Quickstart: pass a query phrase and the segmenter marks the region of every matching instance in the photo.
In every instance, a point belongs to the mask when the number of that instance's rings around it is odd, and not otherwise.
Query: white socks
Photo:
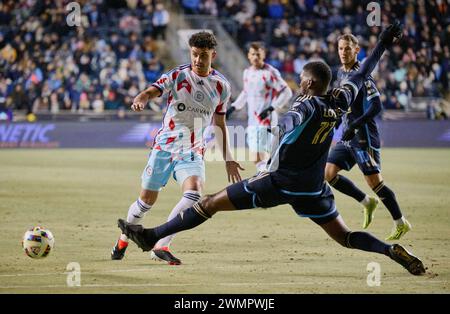
[[[139,198],[136,201],[130,205],[128,212],[127,218],[127,222],[133,224],[139,224],[142,220],[145,215],[145,213],[149,211],[151,209],[151,205],[149,205],[144,202]],[[121,234],[120,239],[123,241],[127,242],[128,240],[127,236],[123,234]]]
[[[175,206],[172,210],[168,217],[167,222],[175,217],[181,212],[186,209],[193,206],[200,198],[201,196],[199,192],[197,191],[192,190],[189,190],[185,191],[182,198],[181,199]],[[159,240],[155,246],[156,248],[167,247],[171,244],[170,243],[175,235],[173,234]]]
[[[398,226],[406,223],[406,219],[402,216],[402,217],[396,220],[394,220],[396,226]]]

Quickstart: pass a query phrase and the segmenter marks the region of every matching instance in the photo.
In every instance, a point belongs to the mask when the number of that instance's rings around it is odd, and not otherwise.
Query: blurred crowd
[[[224,25],[244,49],[250,41],[264,41],[269,50],[267,62],[279,69],[286,78],[294,85],[298,82],[298,76],[306,62],[315,59],[323,59],[336,71],[339,65],[336,39],[340,34],[352,32],[360,39],[361,51],[358,57],[362,61],[374,46],[380,30],[378,27],[368,27],[367,18],[369,13],[367,5],[374,1],[329,0],[179,0],[187,14],[207,14],[223,19]],[[379,1],[381,8],[381,23],[384,27],[398,17],[405,25],[404,39],[392,51],[393,56],[384,58],[374,76],[381,91],[385,108],[394,108],[399,109],[407,107],[411,97],[448,97],[450,65],[450,0],[387,0]]]
[[[243,49],[252,41],[263,41],[268,49],[267,62],[279,69],[290,84],[295,87],[303,67],[310,60],[323,59],[336,71],[339,66],[336,38],[341,34],[351,32],[359,37],[361,48],[359,59],[363,60],[375,45],[379,27],[367,27],[367,4],[372,1],[332,0],[78,0],[82,18],[77,20],[67,6],[71,0],[3,0],[0,4],[0,119],[9,119],[13,109],[26,109],[30,120],[34,119],[32,113],[41,110],[53,112],[93,110],[97,112],[123,108],[138,92],[160,76],[165,69],[158,55],[158,40],[163,41],[170,16],[167,7],[177,1],[187,14],[205,14],[219,18]],[[442,97],[448,100],[450,63],[450,0],[386,0],[381,2],[381,22],[383,26],[398,17],[405,25],[404,38],[379,65],[375,77],[386,108],[406,109],[412,97]],[[77,23],[77,27],[69,26],[70,22]]]
[[[131,102],[132,98],[150,82],[155,81],[163,71],[163,66],[157,55],[157,39],[164,39],[166,27],[169,21],[169,15],[164,6],[164,1],[146,0],[111,1],[103,0],[76,1],[80,4],[81,18],[78,20],[65,9],[70,1],[34,0],[8,0],[0,2],[0,108],[6,108],[1,119],[9,118],[13,109],[25,109],[31,122],[34,118],[33,112],[40,110],[47,110],[54,113],[65,110],[76,111],[93,110],[99,113],[106,109],[118,109]],[[71,27],[68,22],[77,23],[77,27]]]

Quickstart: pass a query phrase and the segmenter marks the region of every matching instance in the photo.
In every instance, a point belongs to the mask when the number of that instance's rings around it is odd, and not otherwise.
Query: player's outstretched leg
[[[122,219],[118,219],[118,226],[121,230],[123,234],[124,234],[130,239],[137,244],[138,247],[145,251],[150,251],[154,246],[159,239],[154,236],[149,232],[145,233],[145,230],[142,225],[137,225],[131,224]]]
[[[386,255],[401,265],[414,275],[421,275],[425,273],[425,268],[420,259],[413,255],[401,246],[397,244],[390,245],[378,239],[372,235],[366,232],[351,232],[345,224],[341,216],[339,216],[330,221],[322,224],[318,222],[320,225],[329,235],[332,238],[340,244],[348,248],[352,248]]]
[[[142,220],[144,216],[152,207],[146,203],[139,197],[135,202],[131,204],[128,211],[127,219],[128,223],[137,224]],[[128,246],[128,239],[126,235],[122,233],[113,248],[111,254],[111,260],[120,260],[124,257],[126,250]],[[140,196],[144,195],[147,196],[143,190]]]
[[[227,194],[227,190],[222,190],[221,192],[203,197],[200,201],[184,211],[180,212],[175,218],[157,227],[145,229],[140,225],[132,225],[126,222],[122,219],[119,219],[118,224],[123,233],[124,233],[144,251],[150,251],[159,240],[169,235],[177,233],[181,231],[191,229],[203,223],[218,211],[231,210],[235,210],[236,209],[229,199]]]

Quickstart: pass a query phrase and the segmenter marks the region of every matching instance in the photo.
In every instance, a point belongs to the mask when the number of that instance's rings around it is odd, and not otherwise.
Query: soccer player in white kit
[[[248,111],[247,144],[249,145],[250,157],[254,162],[258,171],[264,170],[270,147],[271,142],[267,127],[277,125],[278,119],[277,114],[288,110],[289,101],[293,94],[291,90],[281,76],[278,70],[272,66],[264,62],[266,53],[264,48],[259,42],[252,42],[249,47],[248,56],[251,66],[245,69],[243,73],[243,81],[244,85],[243,90],[227,111],[227,118],[236,110],[241,110],[247,103]]]
[[[166,184],[171,174],[181,186],[183,193],[183,197],[173,209],[168,218],[169,220],[176,216],[182,211],[192,206],[200,197],[205,179],[203,130],[212,123],[220,129],[222,136],[218,141],[222,151],[225,162],[229,181],[236,182],[241,180],[239,169],[244,170],[232,157],[228,142],[228,135],[225,120],[226,107],[231,94],[230,85],[224,76],[210,66],[216,54],[215,49],[217,42],[213,34],[206,32],[200,32],[195,34],[189,39],[191,63],[179,66],[164,74],[147,89],[137,95],[131,107],[135,111],[142,111],[150,99],[160,96],[164,93],[168,93],[167,110],[164,116],[162,126],[157,135],[146,166],[142,174],[141,192],[139,198],[129,207],[127,221],[133,224],[139,224],[145,215],[156,201],[159,192]],[[157,243],[151,253],[153,259],[165,261],[172,265],[178,265],[182,262],[170,252],[169,246],[174,235],[170,235]],[[121,260],[128,245],[128,238],[122,233],[112,251],[111,256],[112,260]]]

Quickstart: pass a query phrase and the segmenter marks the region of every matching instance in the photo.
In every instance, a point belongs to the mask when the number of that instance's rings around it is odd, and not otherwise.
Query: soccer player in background
[[[155,203],[159,193],[166,184],[172,174],[182,188],[183,196],[170,213],[169,220],[175,217],[183,210],[190,207],[200,198],[205,180],[205,170],[203,157],[204,151],[203,130],[212,123],[221,130],[222,138],[217,139],[218,143],[222,150],[229,181],[236,182],[241,180],[239,169],[244,170],[232,157],[228,142],[228,135],[225,120],[225,114],[230,95],[230,84],[223,75],[211,67],[212,60],[215,59],[217,42],[213,34],[206,32],[200,32],[195,34],[189,39],[191,63],[179,66],[164,74],[148,88],[136,96],[131,107],[133,111],[143,111],[149,100],[168,92],[167,109],[163,119],[162,126],[155,138],[153,147],[146,166],[142,174],[142,188],[138,199],[129,207],[127,221],[132,224],[138,224]],[[182,262],[169,251],[169,246],[174,235],[168,235],[157,243],[151,254],[152,258],[157,260],[166,261],[170,264],[176,265]],[[123,258],[128,244],[128,240],[125,234],[121,234],[112,251],[111,256],[112,260],[119,260]]]
[[[384,52],[403,31],[398,21],[382,32],[378,44],[359,70],[352,74],[340,87],[327,92],[332,75],[329,66],[323,62],[311,62],[306,65],[301,75],[300,90],[301,95],[295,101],[291,109],[281,118],[275,136],[280,137],[280,143],[272,153],[269,163],[269,172],[263,172],[254,177],[229,186],[216,194],[205,196],[197,203],[166,223],[155,228],[145,229],[140,225],[134,225],[119,219],[118,224],[121,230],[141,248],[145,251],[151,250],[158,239],[172,233],[193,228],[204,222],[218,211],[240,210],[261,207],[272,207],[282,204],[290,204],[298,215],[310,218],[324,229],[330,237],[343,246],[386,255],[403,266],[413,275],[420,275],[425,273],[424,265],[420,260],[398,244],[390,245],[365,232],[351,232],[336,209],[333,194],[330,187],[324,180],[325,165],[332,140],[334,127],[341,114],[347,111]]]
[[[270,65],[264,62],[266,55],[264,47],[259,42],[254,42],[250,44],[247,57],[251,65],[243,71],[243,89],[236,100],[232,103],[227,111],[227,117],[228,119],[235,110],[241,110],[247,103],[248,113],[247,142],[249,147],[250,157],[254,162],[258,171],[264,170],[270,149],[270,134],[267,130],[269,126],[277,126],[278,114],[287,111],[290,100],[293,94],[291,90],[281,76],[278,70]]]
[[[373,219],[375,210],[378,204],[378,199],[368,196],[362,191],[350,180],[342,175],[338,174],[342,169],[349,171],[357,163],[368,185],[382,201],[391,214],[395,225],[393,231],[385,240],[399,240],[412,226],[403,216],[393,191],[385,184],[381,175],[380,158],[380,137],[375,119],[382,109],[380,94],[372,77],[368,76],[356,99],[351,105],[349,112],[343,118],[343,126],[344,130],[342,138],[330,152],[326,166],[325,176],[330,185],[339,191],[353,198],[364,206],[364,216],[363,229],[367,228]],[[353,34],[347,34],[338,38],[338,51],[342,66],[338,72],[338,83],[347,81],[348,77],[360,69],[361,65],[357,58],[360,49],[358,40]]]

